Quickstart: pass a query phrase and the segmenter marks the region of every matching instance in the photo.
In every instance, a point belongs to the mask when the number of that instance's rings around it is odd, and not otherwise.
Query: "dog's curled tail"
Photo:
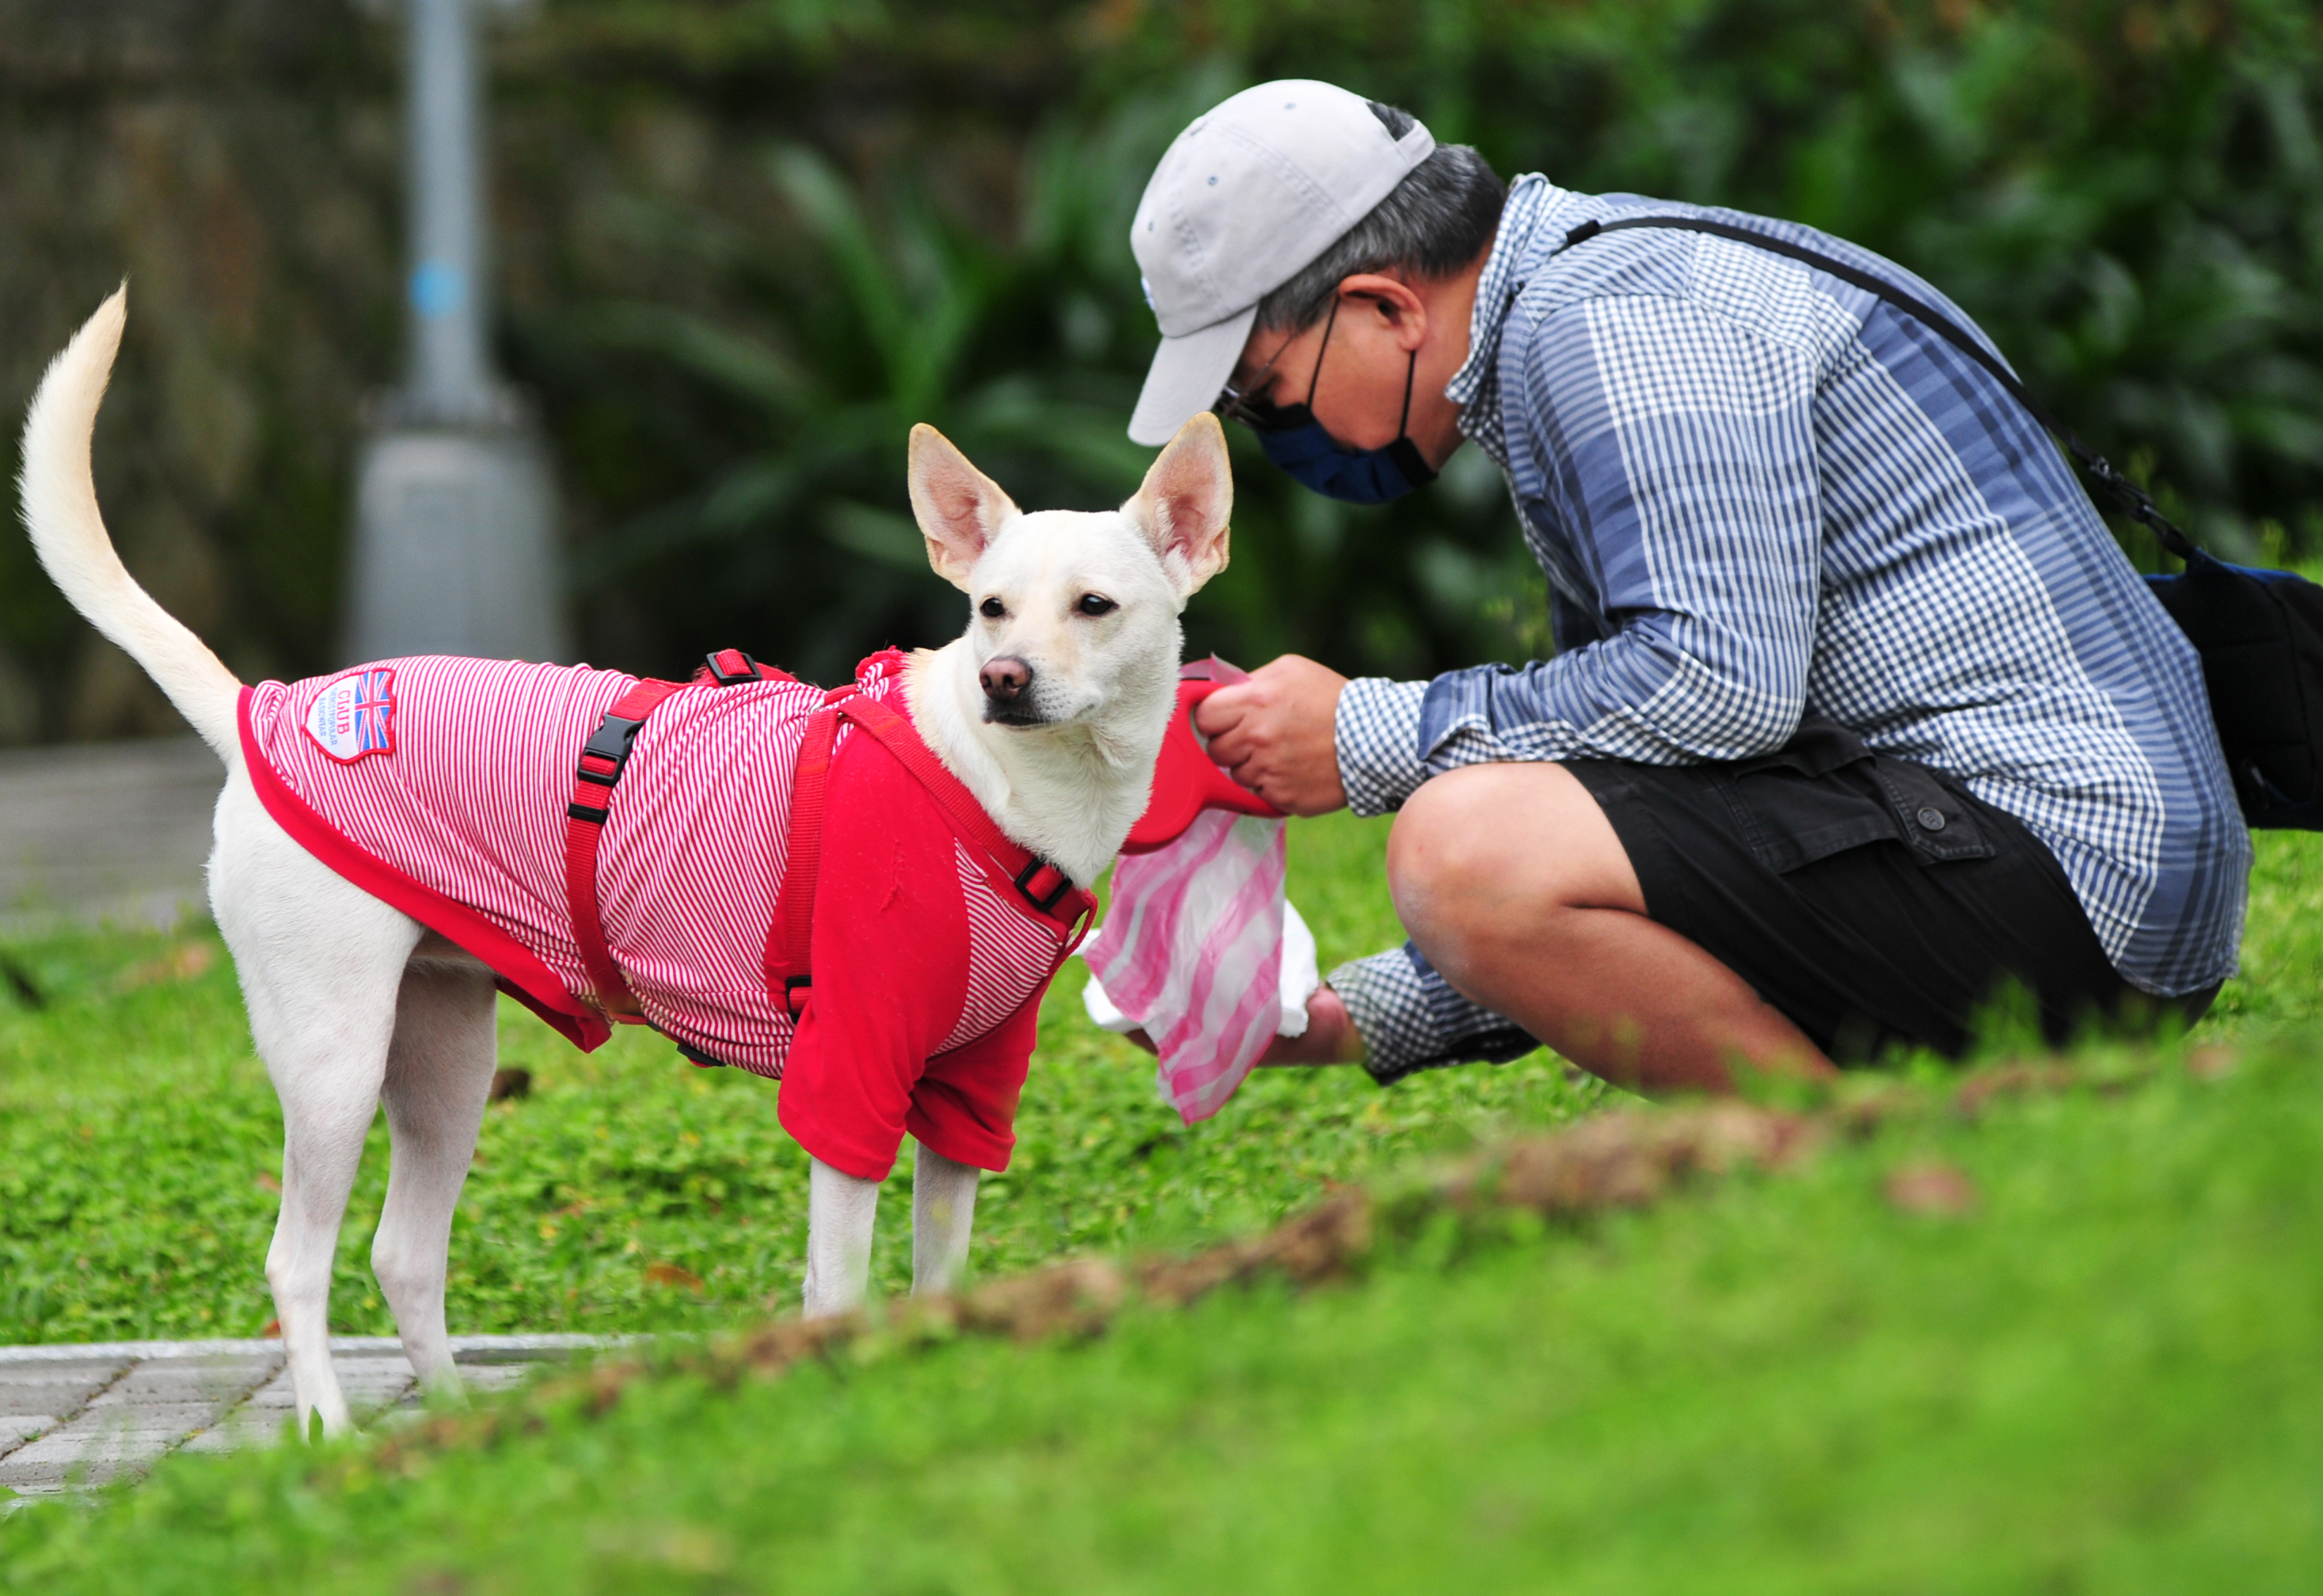
[[[231,767],[238,757],[237,702],[241,683],[207,647],[138,585],[121,563],[101,516],[91,471],[92,431],[125,324],[126,284],[100,307],[49,367],[29,412],[23,438],[20,492],[23,517],[41,564],[72,604],[105,635],[139,663],[197,731]]]

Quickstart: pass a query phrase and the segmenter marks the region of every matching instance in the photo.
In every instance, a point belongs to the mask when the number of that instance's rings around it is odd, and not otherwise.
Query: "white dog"
[[[266,1263],[305,1430],[310,1412],[335,1433],[350,1420],[328,1354],[326,1299],[335,1240],[369,1124],[383,1102],[392,1137],[390,1180],[372,1259],[411,1363],[426,1383],[457,1390],[443,1311],[449,1226],[481,1124],[496,1052],[492,971],[468,951],[327,867],[276,821],[254,784],[240,739],[242,685],[208,648],[139,587],[122,566],[101,518],[89,465],[91,432],[125,322],[125,289],[99,309],[49,369],[27,419],[21,489],[24,518],[43,565],[75,607],[147,671],[228,766],[208,868],[211,905],[236,963],[256,1043],[280,1096],[286,1134],[280,1215]],[[909,454],[910,496],[935,570],[970,595],[972,616],[961,638],[911,658],[901,689],[918,734],[1006,837],[1085,887],[1108,865],[1144,804],[1175,693],[1183,604],[1227,559],[1231,482],[1221,431],[1207,414],[1183,429],[1118,513],[1023,513],[932,427],[914,428]],[[864,1294],[878,1185],[815,1160],[812,1172],[806,1309],[824,1314],[853,1307]],[[922,1147],[914,1179],[914,1290],[946,1289],[964,1263],[978,1170]],[[562,811],[565,791],[541,795]]]

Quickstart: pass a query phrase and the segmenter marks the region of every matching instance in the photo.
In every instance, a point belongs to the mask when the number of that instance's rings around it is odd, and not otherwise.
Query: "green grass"
[[[177,937],[90,933],[13,946],[7,955],[48,1001],[41,1011],[0,995],[0,1343],[259,1334],[273,1316],[260,1270],[280,1197],[280,1124],[274,1096],[251,1049],[229,963],[206,926]],[[490,1110],[452,1241],[448,1316],[454,1332],[694,1330],[794,1304],[805,1255],[806,1158],[778,1127],[773,1082],[686,1064],[658,1037],[628,1027],[596,1054],[581,1055],[512,1004],[502,1003],[501,1060],[533,1072],[533,1095]],[[1556,1123],[1597,1100],[1544,1055],[1501,1069],[1443,1072],[1383,1095],[1356,1070],[1263,1071],[1216,1118],[1189,1129],[1155,1098],[1152,1061],[1088,1023],[1079,999],[1085,971],[1075,962],[1051,988],[1011,1168],[980,1193],[975,1267],[988,1276],[1068,1252],[1176,1244],[1264,1224],[1315,1199],[1324,1185],[1504,1124]],[[1386,946],[1397,934],[1375,876],[1384,825],[1340,818],[1296,829],[1292,889],[1335,960]],[[376,1126],[343,1234],[331,1309],[335,1330],[392,1333],[367,1260],[387,1177],[384,1122]],[[898,1186],[875,1260],[878,1285],[900,1292],[909,1273],[908,1201]],[[206,973],[170,979],[168,956],[189,948],[216,952]],[[648,1280],[652,1265],[673,1264],[702,1287]]]
[[[2212,1083],[2180,1072],[2177,1049],[2093,1050],[2095,1063],[2159,1065],[2136,1089],[1996,1099],[1976,1120],[1931,1106],[1782,1175],[1739,1178],[1581,1227],[1429,1228],[1345,1287],[1223,1293],[1180,1314],[1132,1310],[1098,1341],[1028,1347],[969,1340],[910,1356],[861,1355],[721,1390],[679,1371],[638,1382],[601,1416],[548,1403],[491,1443],[382,1461],[372,1441],[221,1459],[179,1458],[92,1513],[41,1507],[0,1520],[0,1586],[50,1591],[1127,1592],[1245,1591],[2306,1591],[2323,1558],[2323,838],[2262,838],[2245,969],[2191,1041],[2231,1040],[2240,1068]],[[124,991],[122,973],[162,945],[91,938],[14,949],[56,1003],[0,1026],[8,1289],[28,1265],[49,1281],[35,1335],[254,1326],[275,1124],[224,972]],[[687,1072],[642,1046],[583,1059],[511,1030],[539,1093],[494,1113],[455,1246],[455,1326],[707,1327],[794,1290],[803,1219],[798,1160],[774,1128],[766,1083]],[[1346,1070],[1262,1078],[1219,1119],[1188,1132],[1151,1101],[1150,1065],[1088,1031],[1071,990],[1053,1000],[1015,1169],[979,1216],[978,1266],[990,1274],[1063,1252],[1182,1243],[1255,1225],[1318,1196],[1320,1181],[1383,1170],[1494,1129],[1555,1122],[1592,1105],[1548,1059],[1443,1074],[1382,1094]],[[1373,826],[1299,827],[1292,888],[1338,958],[1387,940]],[[1882,1193],[1896,1169],[1936,1160],[1968,1175],[1977,1203],[1950,1219],[1901,1213]],[[351,1244],[339,1321],[383,1328]],[[666,1257],[705,1276],[704,1297],[644,1287],[643,1262]],[[890,1221],[880,1270],[898,1286],[904,1227]],[[19,1151],[55,1149],[47,1188]],[[217,1179],[221,1154],[242,1157],[248,1177]]]
[[[0,1578],[39,1591],[1023,1592],[2301,1591],[2323,1558],[2323,1102],[2304,1054],[2260,1047],[2222,1084],[2171,1072],[2124,1097],[2087,1093],[1996,1102],[1976,1124],[1932,1112],[1782,1176],[1738,1179],[1649,1212],[1454,1251],[1439,1231],[1346,1288],[1225,1294],[1180,1314],[1131,1312],[1102,1340],[1028,1348],[981,1341],[718,1390],[683,1374],[638,1383],[603,1417],[556,1407],[496,1442],[379,1464],[366,1447],[172,1463],[96,1516],[38,1508],[0,1526]],[[1898,1213],[1880,1195],[1887,1174],[1933,1158],[1964,1170],[1979,1192],[1974,1211],[1949,1220]]]

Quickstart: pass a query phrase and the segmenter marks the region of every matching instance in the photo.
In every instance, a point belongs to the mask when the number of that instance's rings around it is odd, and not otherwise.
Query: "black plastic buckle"
[[[575,780],[608,789],[607,801],[625,766],[642,720],[624,719],[607,713],[587,741],[576,764]],[[568,803],[567,818],[601,826],[608,819],[609,808]],[[611,767],[601,770],[590,767],[592,759]]]
[[[786,1010],[795,1023],[802,1016],[806,999],[802,994],[811,995],[812,976],[808,974],[788,977],[784,983],[784,995]]]
[[[609,761],[614,767],[611,776],[601,780],[600,784],[611,785],[631,752],[636,736],[645,721],[620,718],[608,712],[583,747],[583,755]]]
[[[705,656],[705,666],[711,677],[719,686],[723,687],[760,680],[760,672],[757,661],[746,652],[731,649],[713,651]],[[721,655],[731,654],[741,661],[743,667],[739,673],[730,674],[721,666]]]
[[[1035,854],[1015,879],[1015,884],[1021,894],[1042,913],[1051,913],[1057,903],[1073,889],[1073,884],[1070,876],[1046,859]],[[1056,886],[1044,897],[1036,894],[1030,884],[1043,869],[1054,872],[1058,879]]]

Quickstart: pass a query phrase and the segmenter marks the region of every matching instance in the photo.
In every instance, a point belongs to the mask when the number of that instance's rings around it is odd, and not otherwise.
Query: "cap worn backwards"
[[[1358,223],[1436,149],[1432,135],[1415,120],[1399,140],[1359,96],[1321,81],[1292,79],[1266,83],[1235,95],[1193,122],[1166,151],[1143,197],[1133,225],[1132,247],[1162,336],[1129,427],[1132,440],[1152,447],[1168,442],[1183,422],[1214,404],[1248,337],[1260,299],[1301,271]]]

